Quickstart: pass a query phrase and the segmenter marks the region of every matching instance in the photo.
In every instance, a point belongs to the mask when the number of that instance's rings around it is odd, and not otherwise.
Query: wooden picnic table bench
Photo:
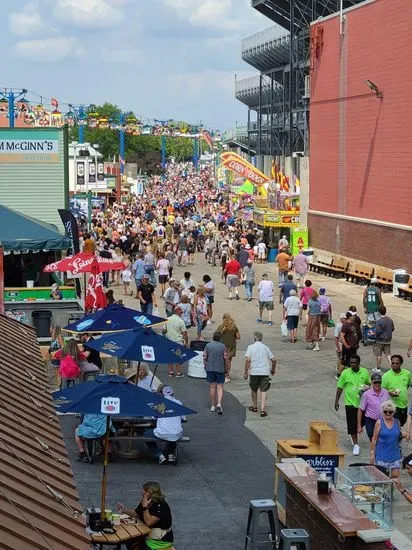
[[[93,543],[98,546],[100,550],[106,545],[111,545],[116,546],[116,548],[120,550],[123,544],[137,538],[142,538],[150,533],[150,528],[146,526],[143,522],[137,520],[136,523],[122,524],[114,527],[115,533],[111,534],[102,532],[91,532],[90,537]]]
[[[348,259],[336,257],[332,257],[332,262],[329,268],[328,269],[329,273],[327,274],[330,274],[334,277],[338,275],[343,276],[341,275],[345,275],[345,273],[348,267],[349,263]]]
[[[380,286],[387,290],[391,290],[393,283],[393,271],[387,268],[381,267],[376,267],[374,273],[374,277],[377,279]]]
[[[320,273],[325,273],[331,266],[333,258],[331,254],[316,253],[312,259],[309,263],[309,267],[312,271]]]
[[[374,267],[364,263],[360,262],[355,262],[352,266],[347,269],[345,273],[346,279],[347,281],[354,282],[357,284],[362,281],[370,282],[372,278]]]

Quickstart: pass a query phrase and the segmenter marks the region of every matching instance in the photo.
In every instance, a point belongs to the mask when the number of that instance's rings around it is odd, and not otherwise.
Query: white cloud
[[[166,5],[175,10],[179,16],[187,20],[192,24],[209,28],[222,29],[233,29],[240,27],[240,22],[236,14],[237,12],[233,0],[204,0],[201,2],[198,0],[165,0]]]
[[[49,62],[56,62],[68,58],[74,58],[83,55],[84,51],[82,47],[75,38],[69,37],[60,37],[58,38],[51,38],[40,40],[25,40],[17,42],[15,46],[16,53],[20,57],[26,58],[32,61]]]
[[[124,20],[124,12],[121,7],[122,3],[118,2],[113,2],[109,0],[57,0],[54,10],[54,16],[66,23],[81,27],[107,27],[116,25]]]
[[[198,95],[209,94],[212,88],[214,91],[219,90],[224,93],[234,94],[234,74],[230,71],[209,70],[197,73],[182,73],[176,74],[166,77],[166,89],[171,89],[182,94],[186,101],[198,102]]]
[[[11,12],[9,15],[9,29],[12,34],[23,36],[37,34],[45,29],[45,24],[43,18],[39,12],[37,3],[33,2],[29,2],[24,5],[22,12]]]

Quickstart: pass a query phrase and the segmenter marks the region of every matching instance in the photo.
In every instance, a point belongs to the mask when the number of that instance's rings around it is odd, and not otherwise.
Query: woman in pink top
[[[306,277],[309,267],[309,262],[308,257],[303,254],[303,250],[300,250],[298,254],[294,258],[292,263],[295,271],[297,283],[298,283],[299,287],[302,287]]]
[[[71,380],[79,380],[81,375],[80,363],[86,361],[86,357],[79,349],[77,343],[74,339],[70,339],[62,349],[57,351],[53,358],[59,359],[60,361],[59,373],[61,378],[61,389],[64,389],[69,386],[68,381]]]
[[[304,309],[306,317],[306,322],[308,322],[308,317],[307,313],[308,303],[313,294],[314,290],[312,287],[312,282],[309,280],[307,280],[303,289],[301,290],[300,297],[302,304],[302,308],[300,314],[300,318],[302,318],[302,313]]]

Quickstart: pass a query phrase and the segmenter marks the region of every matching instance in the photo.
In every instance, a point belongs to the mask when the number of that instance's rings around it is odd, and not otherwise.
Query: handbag
[[[282,321],[280,328],[282,337],[286,337],[288,334],[287,323],[284,319],[284,321]]]

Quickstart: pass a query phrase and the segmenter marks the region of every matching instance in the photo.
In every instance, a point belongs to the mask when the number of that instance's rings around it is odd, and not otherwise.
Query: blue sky
[[[209,127],[226,129],[246,122],[246,109],[234,97],[234,75],[241,77],[254,74],[254,70],[241,60],[240,39],[273,25],[270,21],[251,8],[249,0],[14,0],[7,0],[2,7],[2,17],[0,21],[0,44],[3,54],[0,87],[22,87],[48,97],[55,97],[62,102],[83,103],[98,103],[110,101],[145,118],[186,120],[193,123],[201,121]]]

